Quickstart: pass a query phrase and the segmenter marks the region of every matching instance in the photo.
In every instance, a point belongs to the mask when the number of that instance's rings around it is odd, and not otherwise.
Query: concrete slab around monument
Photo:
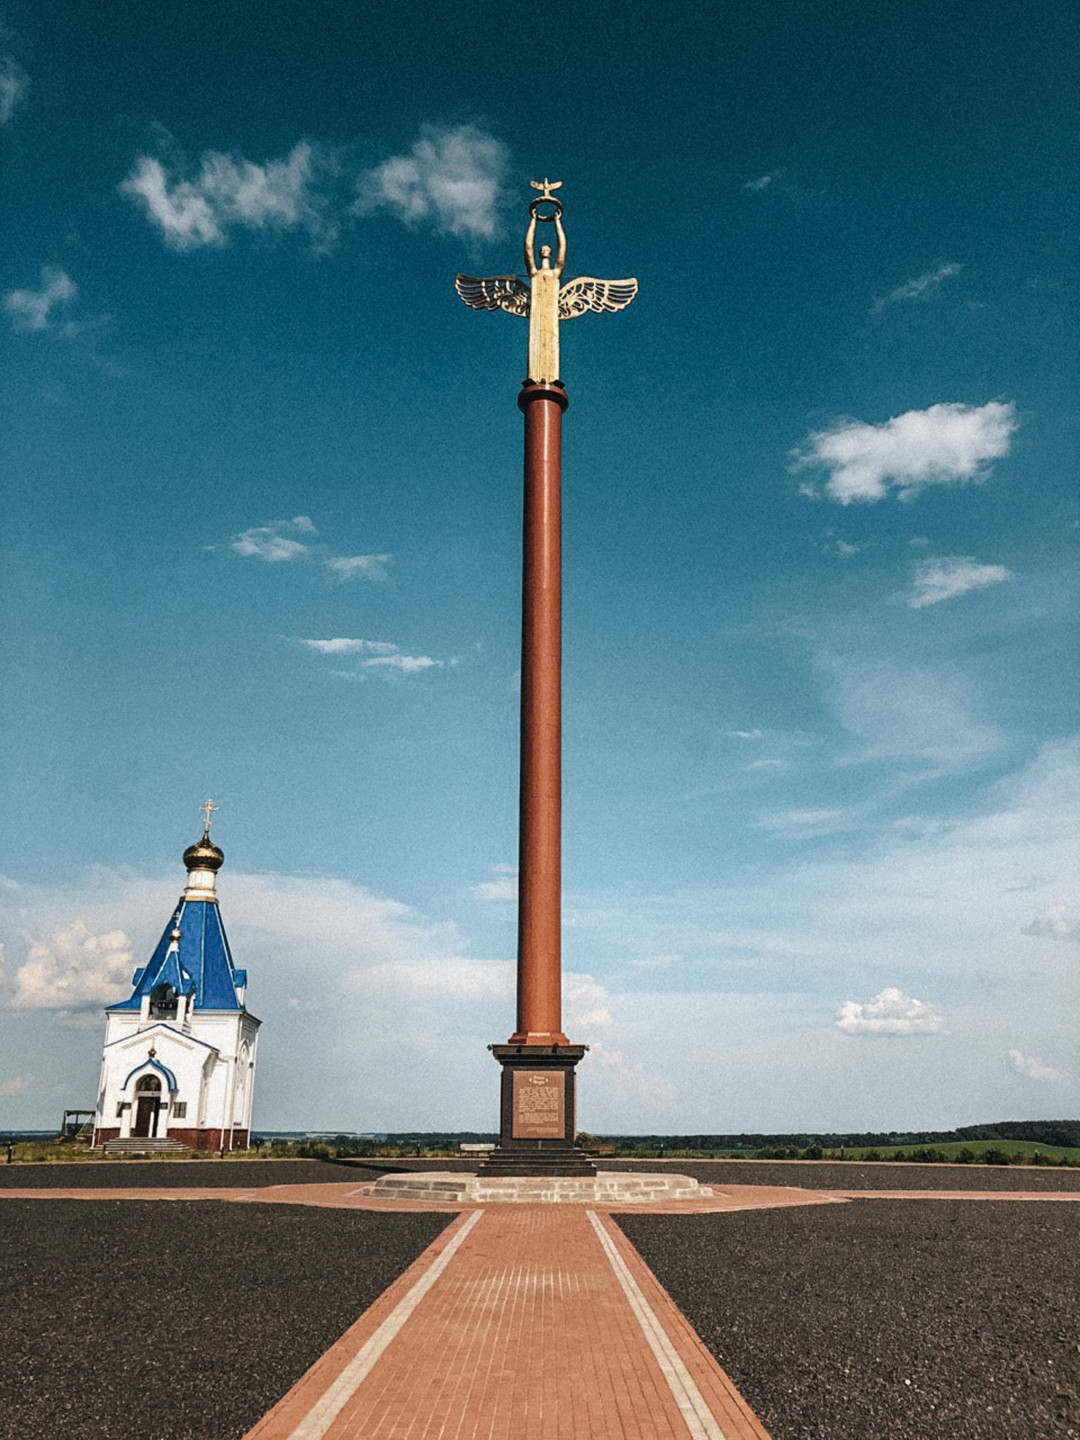
[[[671,1173],[655,1174],[644,1173],[603,1172],[591,1177],[539,1176],[493,1177],[434,1171],[386,1175],[358,1192],[376,1198],[422,1201],[438,1200],[466,1204],[577,1204],[598,1205],[649,1204],[659,1201],[683,1201],[710,1198],[715,1192],[689,1176]]]

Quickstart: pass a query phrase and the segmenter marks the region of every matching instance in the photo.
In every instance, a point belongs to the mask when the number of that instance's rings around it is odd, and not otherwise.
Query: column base
[[[544,1045],[508,1044],[488,1046],[501,1068],[500,1145],[485,1158],[478,1171],[479,1176],[595,1176],[596,1164],[574,1144],[576,1132],[575,1067],[585,1053],[586,1046],[565,1044]]]

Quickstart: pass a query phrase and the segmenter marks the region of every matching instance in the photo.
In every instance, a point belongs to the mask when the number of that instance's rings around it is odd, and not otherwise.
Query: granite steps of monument
[[[690,1200],[711,1197],[715,1192],[688,1176],[675,1174],[635,1174],[607,1172],[594,1176],[536,1175],[478,1176],[451,1172],[429,1172],[385,1175],[358,1193],[396,1199],[435,1200],[475,1204],[523,1203],[528,1204],[647,1204],[659,1201]]]

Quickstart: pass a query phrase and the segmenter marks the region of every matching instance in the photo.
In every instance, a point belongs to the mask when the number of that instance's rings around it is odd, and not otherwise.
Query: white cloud
[[[413,655],[402,653],[399,646],[393,643],[349,637],[337,637],[328,639],[300,639],[298,643],[320,654],[332,656],[344,656],[353,655],[367,657],[360,660],[358,671],[343,670],[331,672],[340,678],[354,680],[363,676],[363,672],[369,669],[393,669],[403,674],[415,674],[431,668],[442,668],[445,662],[426,655]]]
[[[11,55],[4,55],[0,60],[0,126],[8,125],[18,105],[24,100],[29,88],[29,78]]]
[[[284,520],[246,530],[234,538],[230,545],[231,550],[242,556],[256,558],[269,563],[287,562],[303,558],[310,554],[310,544],[295,538],[297,534],[314,535],[316,530],[309,517],[301,515],[289,520]]]
[[[829,473],[823,493],[840,504],[882,500],[892,486],[902,499],[912,499],[927,485],[984,480],[986,463],[1007,455],[1018,423],[1014,404],[992,401],[980,407],[956,403],[937,404],[920,411],[911,410],[877,425],[846,419],[825,430],[812,433],[802,447],[794,453],[794,469],[823,468]],[[817,495],[813,486],[806,485],[803,493]]]
[[[960,273],[963,268],[961,264],[954,262],[949,262],[923,273],[902,285],[883,298],[878,300],[872,308],[872,313],[878,313],[890,304],[910,299],[925,298],[939,287],[943,281]]]
[[[831,680],[831,703],[843,728],[866,741],[865,747],[844,758],[851,764],[886,759],[927,762],[938,771],[954,771],[981,760],[1000,746],[1002,736],[979,718],[979,695],[958,668],[906,662],[893,656],[838,648],[816,653],[815,664]]]
[[[515,901],[518,897],[518,882],[517,867],[506,863],[493,866],[496,878],[493,880],[482,882],[471,888],[471,892],[477,899],[487,902],[506,902]]]
[[[1008,1057],[1016,1070],[1028,1078],[1038,1081],[1052,1082],[1065,1080],[1067,1076],[1062,1072],[1047,1066],[1038,1058],[1033,1056],[1026,1056],[1018,1049],[1009,1049]]]
[[[373,581],[381,581],[387,578],[386,566],[392,557],[388,554],[363,554],[359,555],[328,558],[325,563],[329,569],[344,581],[360,577]]]
[[[125,933],[119,929],[95,936],[82,921],[54,931],[49,942],[31,945],[24,963],[16,970],[5,998],[8,1006],[15,1009],[83,1010],[98,1007],[123,997],[130,985],[132,962],[130,943]]]
[[[458,959],[445,959],[440,961],[400,962],[372,966],[364,974],[363,985],[415,996],[461,999],[500,999],[513,998],[516,966],[510,961],[477,961]]]
[[[27,1092],[34,1079],[33,1074],[27,1073],[9,1079],[0,1083],[0,1096],[14,1096]]]
[[[1053,906],[1021,928],[1021,933],[1030,937],[1045,938],[1080,945],[1080,922],[1069,920],[1066,906]]]
[[[764,737],[762,730],[756,728],[749,730],[730,730],[726,732],[729,737],[746,740],[758,740]]]
[[[380,667],[395,669],[404,674],[414,674],[430,668],[442,668],[443,662],[428,656],[416,656],[398,653],[373,657],[361,662],[365,668]]]
[[[48,327],[52,310],[58,305],[66,304],[75,298],[77,291],[76,285],[64,271],[44,266],[41,269],[41,285],[39,289],[21,289],[10,292],[4,296],[4,308],[12,318],[13,327],[18,330],[41,332]]]
[[[761,192],[768,188],[775,181],[775,174],[768,173],[746,182],[744,188],[752,192]]]
[[[610,1007],[611,995],[606,987],[589,974],[570,972],[564,975],[563,991],[565,1008],[564,1027],[568,1035],[576,1036],[579,1043],[589,1043],[596,1030],[609,1028],[613,1023]]]
[[[842,1005],[836,1027],[848,1034],[903,1035],[943,1033],[944,1029],[944,1017],[936,1006],[905,995],[900,989],[890,987],[882,990],[874,1000],[863,1003],[848,1001]]]
[[[386,208],[407,224],[432,223],[440,232],[468,238],[491,239],[497,234],[501,182],[508,162],[505,145],[472,124],[449,128],[426,124],[409,154],[391,157],[359,179],[356,209],[360,214]]]
[[[285,230],[303,227],[314,236],[322,232],[325,203],[312,184],[318,157],[311,143],[299,142],[285,157],[260,164],[214,151],[204,153],[198,174],[192,179],[172,178],[160,161],[147,155],[139,158],[132,173],[121,184],[120,191],[141,203],[169,246],[180,251],[225,244],[231,226],[259,230]]]
[[[911,590],[905,600],[909,608],[924,608],[962,595],[971,591],[988,587],[1012,579],[1012,573],[1005,566],[980,563],[971,556],[928,557],[917,565]]]
[[[298,642],[321,654],[332,655],[364,654],[369,655],[391,655],[397,653],[398,647],[388,642],[373,641],[361,638],[340,637],[327,639],[302,639]]]

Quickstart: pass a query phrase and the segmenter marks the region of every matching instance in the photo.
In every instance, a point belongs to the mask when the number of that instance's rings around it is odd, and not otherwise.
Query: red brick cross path
[[[249,1433],[248,1440],[502,1440],[608,1440],[767,1440],[766,1431],[612,1220],[587,1206],[513,1206],[466,1210]]]

